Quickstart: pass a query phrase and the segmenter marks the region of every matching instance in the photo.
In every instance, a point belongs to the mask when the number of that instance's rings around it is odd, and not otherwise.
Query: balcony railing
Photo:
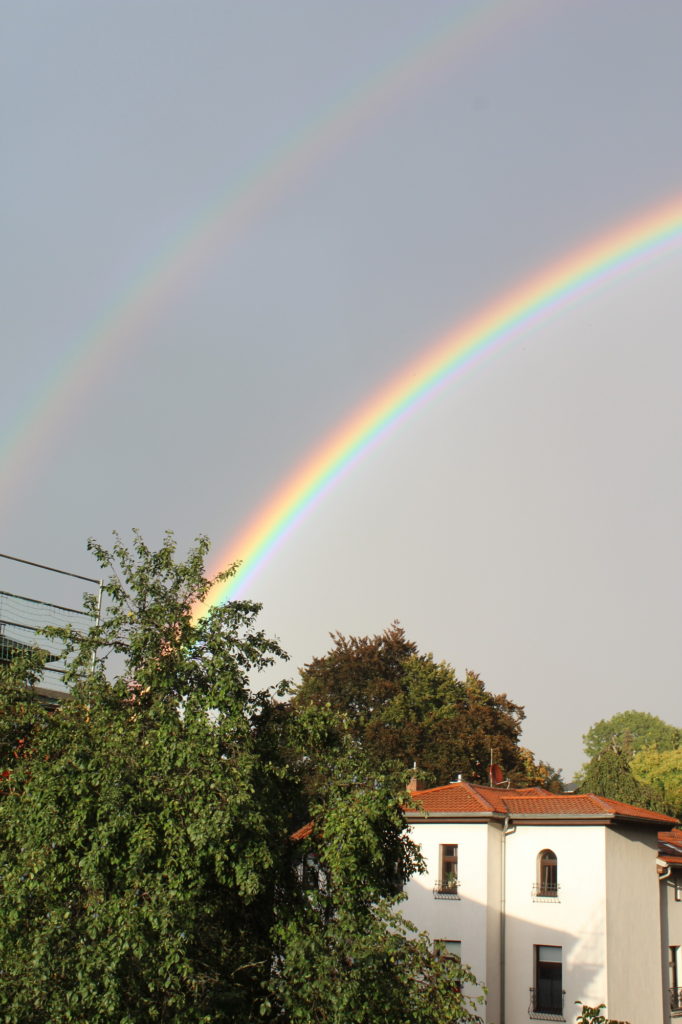
[[[559,893],[560,887],[558,884],[534,883],[532,889],[532,897],[534,901],[548,901],[557,902],[560,900]]]
[[[458,879],[450,877],[445,879],[437,880],[433,890],[434,898],[439,899],[460,899],[459,890],[460,883]]]
[[[553,1021],[565,1021],[563,1010],[564,1004],[565,991],[562,991],[559,999],[557,992],[555,999],[542,998],[537,989],[531,988],[528,1014],[531,1019],[535,1019]]]
[[[669,989],[670,1005],[671,1013],[676,1016],[682,1015],[682,988],[678,987],[673,987]]]

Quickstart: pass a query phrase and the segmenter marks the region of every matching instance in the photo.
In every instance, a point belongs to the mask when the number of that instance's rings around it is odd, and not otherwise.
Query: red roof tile
[[[411,796],[429,814],[477,814],[486,817],[496,814],[508,814],[514,817],[523,816],[540,816],[573,818],[586,816],[615,818],[644,821],[660,825],[672,825],[677,822],[674,818],[618,801],[591,794],[555,794],[536,786],[518,790],[486,787],[460,782],[430,789],[417,791]],[[673,830],[679,834],[682,842],[682,830]]]
[[[682,865],[682,829],[673,829],[666,831],[662,831],[658,833],[659,856],[667,863],[674,866]]]
[[[300,841],[307,838],[312,834],[314,827],[314,823],[309,822],[290,835],[290,840],[295,841]]]
[[[682,850],[682,829],[674,829],[667,831],[662,831],[658,833],[658,838],[661,842],[679,846]]]

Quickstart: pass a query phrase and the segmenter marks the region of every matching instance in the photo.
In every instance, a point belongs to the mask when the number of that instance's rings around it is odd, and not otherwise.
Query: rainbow
[[[239,563],[230,578],[215,586],[203,603],[195,608],[195,621],[215,606],[238,596],[293,529],[341,476],[395,425],[477,357],[516,336],[541,318],[611,277],[643,262],[647,257],[671,247],[682,239],[682,197],[677,197],[595,239],[505,293],[465,323],[456,326],[408,366],[346,420],[287,478],[235,539],[222,552],[217,560],[216,572]]]
[[[175,302],[182,289],[186,289],[208,263],[232,243],[287,190],[301,183],[305,176],[403,96],[423,87],[435,76],[489,43],[491,38],[508,38],[508,33],[541,7],[538,0],[520,0],[512,6],[505,0],[486,0],[472,7],[455,5],[425,27],[424,33],[343,92],[262,159],[253,163],[231,187],[203,207],[190,223],[169,238],[161,251],[141,267],[132,281],[71,345],[48,376],[35,390],[0,441],[0,483],[4,511],[19,492],[22,477],[35,472],[59,437],[57,425],[78,410],[81,397],[114,359],[120,360],[155,320]]]

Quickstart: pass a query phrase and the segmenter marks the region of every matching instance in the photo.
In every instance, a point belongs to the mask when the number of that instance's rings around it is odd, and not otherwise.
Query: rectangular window
[[[444,958],[461,960],[461,940],[456,940],[438,939],[434,941],[434,953]]]
[[[434,955],[439,958],[455,961],[461,963],[461,940],[438,939],[434,941]],[[455,984],[455,989],[459,994],[462,991],[461,980]]]
[[[561,1016],[563,1012],[562,965],[562,947],[554,946],[536,945],[534,949],[535,959],[535,983],[533,1005],[533,1010],[538,1013],[556,1016]]]
[[[674,885],[675,900],[681,903],[682,899],[682,880],[676,878]]]
[[[440,893],[449,893],[456,894],[458,886],[458,846],[455,844],[442,844],[440,847],[440,875],[437,888]]]

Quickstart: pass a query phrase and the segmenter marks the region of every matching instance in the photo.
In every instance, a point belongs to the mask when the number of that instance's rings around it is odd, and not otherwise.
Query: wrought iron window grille
[[[460,883],[459,879],[449,878],[436,880],[433,890],[434,898],[439,899],[460,899],[459,888]]]
[[[553,1021],[565,1021],[564,1010],[564,1005],[565,991],[561,991],[561,1006],[555,1005],[550,1006],[539,1002],[537,989],[533,988],[529,988],[530,998],[528,1014],[530,1019]]]
[[[559,892],[561,887],[557,884],[534,883],[532,887],[532,900],[542,902],[560,902],[560,897]]]
[[[682,988],[678,987],[673,987],[669,989],[670,1003],[670,1009],[673,1016],[682,1016]]]

